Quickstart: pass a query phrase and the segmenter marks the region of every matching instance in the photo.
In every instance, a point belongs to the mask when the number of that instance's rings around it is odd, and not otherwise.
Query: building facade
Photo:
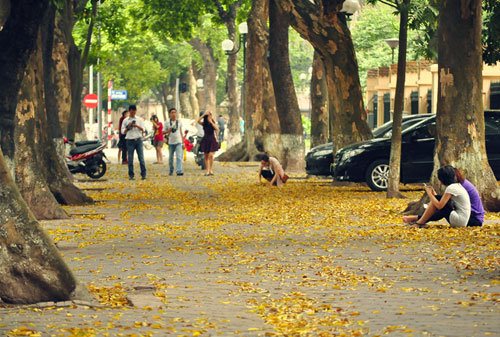
[[[436,113],[437,107],[438,81],[438,65],[425,60],[408,61],[406,67],[406,77],[404,95],[404,114]],[[397,64],[394,64],[389,67],[380,67],[377,69],[369,69],[367,75],[367,82],[365,94],[366,104],[368,112],[368,122],[371,127],[377,127],[392,119],[397,76]],[[500,109],[500,64],[493,66],[483,65],[483,105],[485,109]]]

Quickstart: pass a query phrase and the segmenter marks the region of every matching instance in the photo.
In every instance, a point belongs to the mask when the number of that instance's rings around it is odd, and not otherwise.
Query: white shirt
[[[166,124],[165,130],[170,130],[168,129],[177,127],[176,131],[168,134],[168,144],[172,144],[170,145],[176,144],[183,143],[181,132],[182,125],[180,120],[178,120],[172,121],[170,120],[164,124]]]
[[[126,130],[129,124],[134,120],[135,120],[136,124],[137,125],[144,129],[144,123],[141,117],[135,116],[134,118],[128,117],[122,122],[122,134],[125,134],[125,139],[136,139],[141,138],[142,140],[142,132],[139,128],[133,127],[125,133]]]
[[[451,200],[454,202],[455,210],[451,212],[450,217],[450,225],[453,227],[466,227],[470,216],[471,211],[471,207],[469,195],[465,189],[462,185],[458,183],[454,183],[447,186],[444,193],[448,193],[451,194]]]

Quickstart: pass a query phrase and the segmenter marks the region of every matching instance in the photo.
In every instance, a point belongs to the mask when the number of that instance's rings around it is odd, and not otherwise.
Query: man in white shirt
[[[145,166],[143,149],[142,134],[144,130],[144,122],[141,118],[136,116],[137,109],[135,105],[129,105],[129,116],[123,122],[121,131],[125,136],[126,143],[128,155],[128,172],[130,180],[134,180],[134,169],[133,167],[134,151],[136,151],[139,159],[142,180],[146,179],[146,166]]]
[[[177,176],[183,176],[182,168],[182,164],[184,156],[183,151],[184,138],[182,130],[182,126],[181,121],[177,119],[175,107],[169,110],[169,121],[165,121],[165,133],[168,137],[169,159],[169,175],[173,175],[174,169],[173,160],[174,152],[176,159],[176,172]]]

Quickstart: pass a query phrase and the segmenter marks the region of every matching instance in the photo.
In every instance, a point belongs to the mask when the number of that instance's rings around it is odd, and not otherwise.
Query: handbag
[[[289,178],[290,177],[286,174],[285,173],[281,179],[283,183],[286,183]]]

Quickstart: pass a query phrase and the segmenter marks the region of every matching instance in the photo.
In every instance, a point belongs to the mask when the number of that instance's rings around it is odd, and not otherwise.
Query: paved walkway
[[[126,179],[126,166],[116,165],[115,157],[104,182],[78,182],[98,203],[92,206],[65,208],[74,217],[70,220],[44,221],[43,226],[51,235],[79,280],[101,299],[98,307],[85,302],[47,303],[34,306],[0,308],[0,335],[63,336],[274,336],[465,336],[500,336],[499,305],[500,293],[499,214],[488,214],[487,224],[481,229],[450,229],[440,224],[429,229],[409,229],[399,225],[399,212],[407,201],[385,199],[383,194],[369,191],[366,187],[331,187],[326,179],[292,179],[281,189],[256,185],[256,164],[216,164],[216,175],[208,178],[189,158],[184,177],[168,176],[166,165],[153,165],[148,159],[148,180],[131,182]],[[422,192],[409,187],[404,193],[414,199]]]

